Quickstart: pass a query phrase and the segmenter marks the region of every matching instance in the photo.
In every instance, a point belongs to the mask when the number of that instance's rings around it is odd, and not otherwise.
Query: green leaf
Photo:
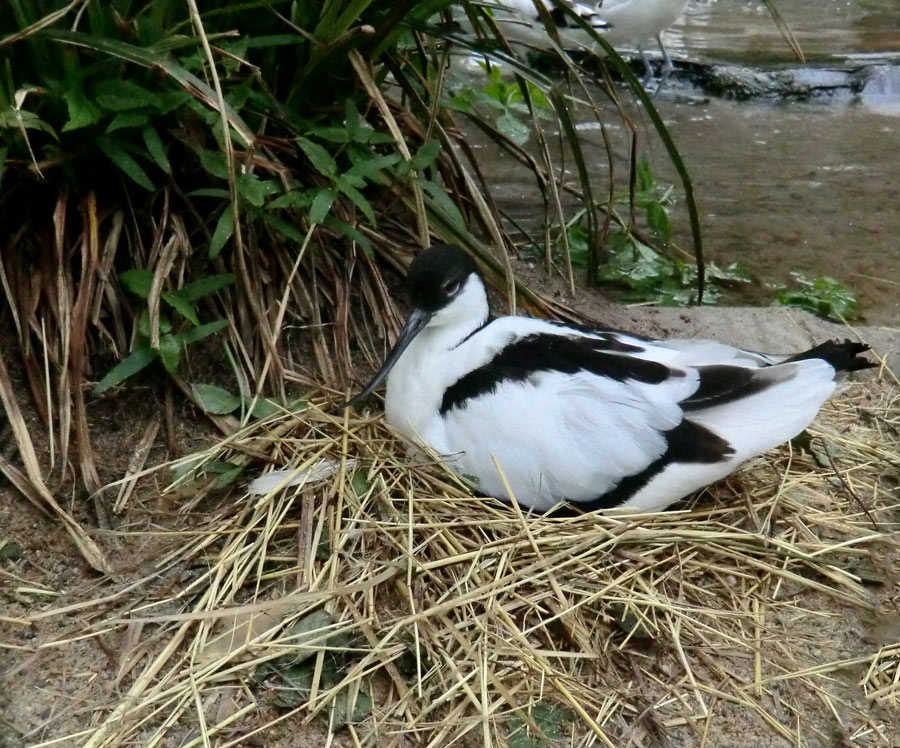
[[[172,171],[164,146],[156,129],[151,125],[147,125],[142,130],[142,136],[149,153],[154,161],[164,173],[171,175]]]
[[[272,210],[288,208],[300,210],[306,210],[311,206],[313,198],[309,190],[302,191],[292,190],[275,198],[266,205],[267,209]]]
[[[125,111],[145,107],[157,107],[161,102],[159,96],[129,80],[108,80],[97,84],[97,93],[95,100],[99,107],[108,111]]]
[[[329,212],[336,195],[331,189],[323,188],[318,192],[313,200],[309,213],[309,220],[313,223],[322,223]]]
[[[247,48],[258,48],[256,49],[283,46],[289,46],[308,43],[305,39],[297,34],[292,33],[290,34],[276,34],[252,36],[247,39]]]
[[[251,410],[251,414],[254,418],[262,420],[278,413],[283,412],[283,406],[273,399],[263,398],[255,402]]]
[[[330,613],[320,608],[301,618],[287,630],[286,643],[300,651],[286,656],[290,658],[291,664],[296,664],[315,654],[317,650],[334,639],[335,635],[328,631],[333,628],[334,621]]]
[[[350,481],[352,489],[357,498],[363,498],[368,493],[371,488],[366,472],[362,470],[354,472]]]
[[[714,263],[707,263],[706,268],[706,276],[708,280],[730,283],[752,283],[753,279],[747,268],[742,264],[738,262],[732,262],[723,269]]]
[[[344,177],[353,176],[357,176],[371,181],[373,178],[380,175],[384,169],[392,167],[401,160],[399,154],[391,154],[389,155],[371,158],[358,162],[342,175]]]
[[[216,150],[205,150],[197,152],[199,159],[204,169],[212,175],[224,180],[228,180],[229,176],[228,164],[224,153]]]
[[[305,411],[309,408],[309,404],[307,400],[300,398],[295,399],[285,403],[281,399],[263,398],[256,401],[251,410],[251,413],[254,418],[263,419],[279,413],[289,412],[294,414],[298,414]]]
[[[188,192],[187,195],[191,197],[209,197],[221,199],[226,199],[230,197],[230,193],[227,189],[219,188],[202,188]]]
[[[356,141],[359,136],[361,119],[360,114],[352,98],[345,99],[345,118],[346,130],[352,140]]]
[[[148,190],[154,190],[154,185],[140,165],[115,140],[105,136],[101,136],[95,141],[99,149],[127,176],[140,186]]]
[[[262,180],[255,174],[244,173],[240,175],[235,183],[238,194],[255,207],[262,207],[266,201],[266,199],[269,195],[282,191],[279,183],[273,180]]]
[[[159,114],[167,114],[184,106],[194,98],[186,91],[163,91],[158,94],[158,98],[156,108]]]
[[[349,186],[353,188],[361,189],[366,186],[366,181],[361,177],[348,171],[341,175],[335,180],[335,184],[340,190],[345,186]]]
[[[288,709],[293,709],[299,707],[307,701],[311,690],[313,678],[313,670],[310,664],[304,663],[284,667],[277,671],[277,684],[273,690],[272,702],[275,706]],[[270,669],[272,664],[266,663]]]
[[[244,471],[244,466],[228,462],[214,462],[206,465],[204,473],[219,474],[213,484],[213,488],[220,490],[232,485],[241,475]]]
[[[188,458],[185,458],[172,468],[172,472],[173,480],[179,481],[195,472],[204,462],[206,456],[195,454]],[[192,478],[198,477],[193,474]]]
[[[303,233],[295,226],[291,223],[280,218],[264,212],[261,217],[264,222],[272,228],[287,238],[298,243],[302,243],[304,239]]]
[[[102,116],[100,110],[90,102],[86,98],[80,89],[70,88],[63,93],[63,98],[66,103],[68,112],[68,119],[62,128],[62,132],[66,132],[92,125],[98,122]]]
[[[124,112],[115,115],[109,124],[106,129],[106,133],[110,133],[122,129],[144,126],[149,120],[149,116],[143,112]]]
[[[231,273],[225,273],[206,276],[184,286],[176,292],[177,295],[192,303],[203,297],[216,292],[233,284],[235,280],[235,275]]]
[[[838,322],[853,319],[859,312],[859,299],[851,289],[832,277],[822,276],[811,281],[799,273],[794,273],[795,280],[802,288],[798,290],[781,289],[775,296],[779,304],[801,307],[815,314]]]
[[[93,390],[93,395],[100,395],[112,387],[119,385],[132,376],[145,368],[157,358],[157,352],[153,350],[144,342],[138,344],[129,356],[111,369],[95,386]]]
[[[657,184],[652,171],[649,159],[644,155],[638,161],[636,165],[636,191],[643,193],[648,193],[656,190]]]
[[[531,132],[530,125],[511,114],[507,112],[497,117],[496,124],[498,131],[505,136],[518,145],[523,145],[529,140]]]
[[[17,110],[10,106],[10,107],[0,113],[0,128],[14,129],[19,130],[23,128],[28,129],[36,129],[49,133],[55,140],[59,139],[53,127],[33,113],[22,110]]]
[[[422,187],[430,198],[432,203],[431,208],[439,211],[451,224],[454,230],[463,235],[467,230],[464,219],[457,206],[441,186],[431,181],[422,181]]]
[[[411,160],[411,165],[413,169],[420,170],[429,166],[434,162],[441,150],[441,145],[439,141],[428,141],[419,147]]]
[[[323,225],[332,230],[336,231],[344,236],[351,241],[357,243],[369,257],[374,257],[373,247],[370,240],[356,228],[333,216],[326,216]]]
[[[530,81],[527,81],[527,86],[533,105],[542,109],[550,109],[551,107],[549,100],[546,97],[543,91],[537,85]]]
[[[673,229],[672,224],[665,206],[659,202],[655,201],[647,205],[646,212],[648,225],[660,238],[666,245],[671,239]]]
[[[333,723],[335,727],[341,727],[350,724],[358,724],[362,722],[371,714],[373,707],[373,701],[366,691],[358,690],[352,704],[350,700],[351,696],[349,689],[345,689],[335,696],[333,714]]]
[[[374,225],[376,223],[376,219],[373,208],[366,198],[357,189],[346,182],[343,178],[339,178],[335,183],[339,190],[350,199],[365,216],[370,223]]]
[[[218,332],[227,326],[227,320],[223,319],[201,325],[182,333],[182,341],[185,346],[190,345],[198,341]]]
[[[307,130],[308,133],[321,139],[340,144],[345,144],[351,142],[351,137],[347,129],[338,127],[315,127]]]
[[[240,398],[224,389],[215,385],[196,383],[191,385],[191,390],[198,405],[206,412],[217,415],[229,414],[236,410],[241,404]]]
[[[530,708],[529,713],[531,720],[538,728],[538,733],[533,732],[528,722],[518,714],[514,714],[508,721],[509,731],[507,738],[507,744],[509,748],[550,748],[566,738],[566,726],[574,720],[574,715],[569,711],[551,703],[541,701],[536,703]]]
[[[359,137],[360,141],[370,145],[394,145],[396,142],[394,138],[390,133],[378,131],[368,127],[364,127],[360,129]]]
[[[461,112],[466,113],[470,113],[474,110],[476,102],[479,97],[477,92],[470,88],[464,88],[454,95],[450,102],[451,106]]]
[[[159,346],[159,356],[167,372],[172,373],[176,371],[181,358],[182,348],[182,341],[180,337],[172,334],[160,335]]]
[[[141,337],[148,339],[151,335],[149,317],[149,311],[145,308],[141,310],[138,322],[138,332]],[[172,330],[172,323],[165,315],[160,314],[158,327],[161,334],[169,334]]]
[[[337,176],[338,172],[337,164],[331,155],[324,147],[305,138],[301,137],[297,139],[299,145],[315,169],[321,174],[327,177],[333,178]]]
[[[177,293],[162,292],[161,297],[165,301],[176,311],[182,316],[189,320],[196,326],[200,324],[196,311],[188,301]]]
[[[145,269],[134,268],[119,274],[119,280],[124,284],[127,289],[140,298],[148,299],[152,285],[154,275],[152,271]]]
[[[214,259],[218,256],[233,233],[234,229],[234,216],[232,206],[228,205],[223,211],[220,217],[210,243],[208,255],[210,259]]]

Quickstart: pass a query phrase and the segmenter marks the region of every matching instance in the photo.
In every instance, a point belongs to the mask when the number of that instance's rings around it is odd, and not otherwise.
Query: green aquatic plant
[[[797,288],[780,288],[775,295],[778,304],[803,308],[819,316],[838,322],[848,321],[856,318],[859,312],[859,299],[856,293],[846,285],[829,276],[820,276],[811,280],[802,273],[795,272],[790,274]]]
[[[547,120],[554,118],[552,108],[547,98],[537,85],[526,80],[524,87],[518,83],[504,81],[501,65],[479,62],[489,81],[484,87],[464,85],[451,97],[450,104],[455,110],[469,114],[478,112],[494,123],[497,131],[518,145],[524,145],[533,137],[533,130],[530,120],[531,112],[535,112],[538,117]]]
[[[614,224],[603,247],[608,261],[598,268],[593,279],[600,284],[609,287],[623,300],[636,303],[646,302],[669,306],[686,306],[698,302],[698,266],[677,253],[664,250],[670,245],[673,231],[670,212],[675,200],[673,187],[660,185],[653,174],[649,159],[643,157],[637,161],[635,171],[635,188],[632,192],[619,194],[616,206],[631,206],[643,216],[644,227],[640,229],[617,212],[613,213]],[[703,268],[705,289],[701,303],[714,304],[720,300],[723,287],[752,282],[749,271],[740,263],[732,263],[724,267],[707,262]],[[574,265],[586,267],[590,249],[590,238],[581,221],[576,219],[566,229],[566,240]]]

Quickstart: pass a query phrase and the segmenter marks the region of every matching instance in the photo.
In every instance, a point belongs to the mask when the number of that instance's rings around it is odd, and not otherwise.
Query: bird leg
[[[664,44],[660,33],[656,37],[660,49],[664,60],[663,70],[666,74],[670,74],[674,70],[674,66]]]
[[[638,51],[644,67],[644,76],[643,81],[645,88],[653,82],[654,78],[654,72],[642,46],[638,44]]]

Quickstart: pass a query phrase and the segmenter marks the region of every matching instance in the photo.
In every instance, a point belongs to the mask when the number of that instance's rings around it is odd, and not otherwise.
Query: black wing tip
[[[793,357],[787,361],[796,361],[812,359],[820,359],[825,361],[834,368],[836,372],[852,372],[877,367],[878,362],[862,356],[871,349],[867,344],[846,339],[844,341],[834,340],[827,341]]]

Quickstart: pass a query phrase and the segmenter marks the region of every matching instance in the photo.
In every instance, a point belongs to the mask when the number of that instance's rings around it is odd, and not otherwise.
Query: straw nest
[[[301,745],[304,729],[317,736],[309,745],[399,746],[647,746],[812,745],[888,746],[897,734],[900,693],[900,632],[882,641],[860,630],[881,616],[896,622],[900,395],[890,371],[882,370],[879,382],[854,383],[827,405],[806,438],[765,455],[679,510],[653,514],[594,514],[561,519],[526,516],[520,509],[472,496],[466,485],[435,462],[412,457],[377,417],[330,416],[319,399],[298,415],[285,413],[253,423],[192,461],[176,487],[187,504],[207,510],[208,523],[181,531],[155,570],[192,569],[189,581],[121,610],[101,625],[127,634],[122,660],[139,661],[127,689],[77,738],[89,748],[135,745]],[[242,463],[257,475],[266,463],[293,467],[303,483],[256,496],[204,497],[193,480],[203,464]],[[752,743],[749,735],[768,735],[773,742]]]

